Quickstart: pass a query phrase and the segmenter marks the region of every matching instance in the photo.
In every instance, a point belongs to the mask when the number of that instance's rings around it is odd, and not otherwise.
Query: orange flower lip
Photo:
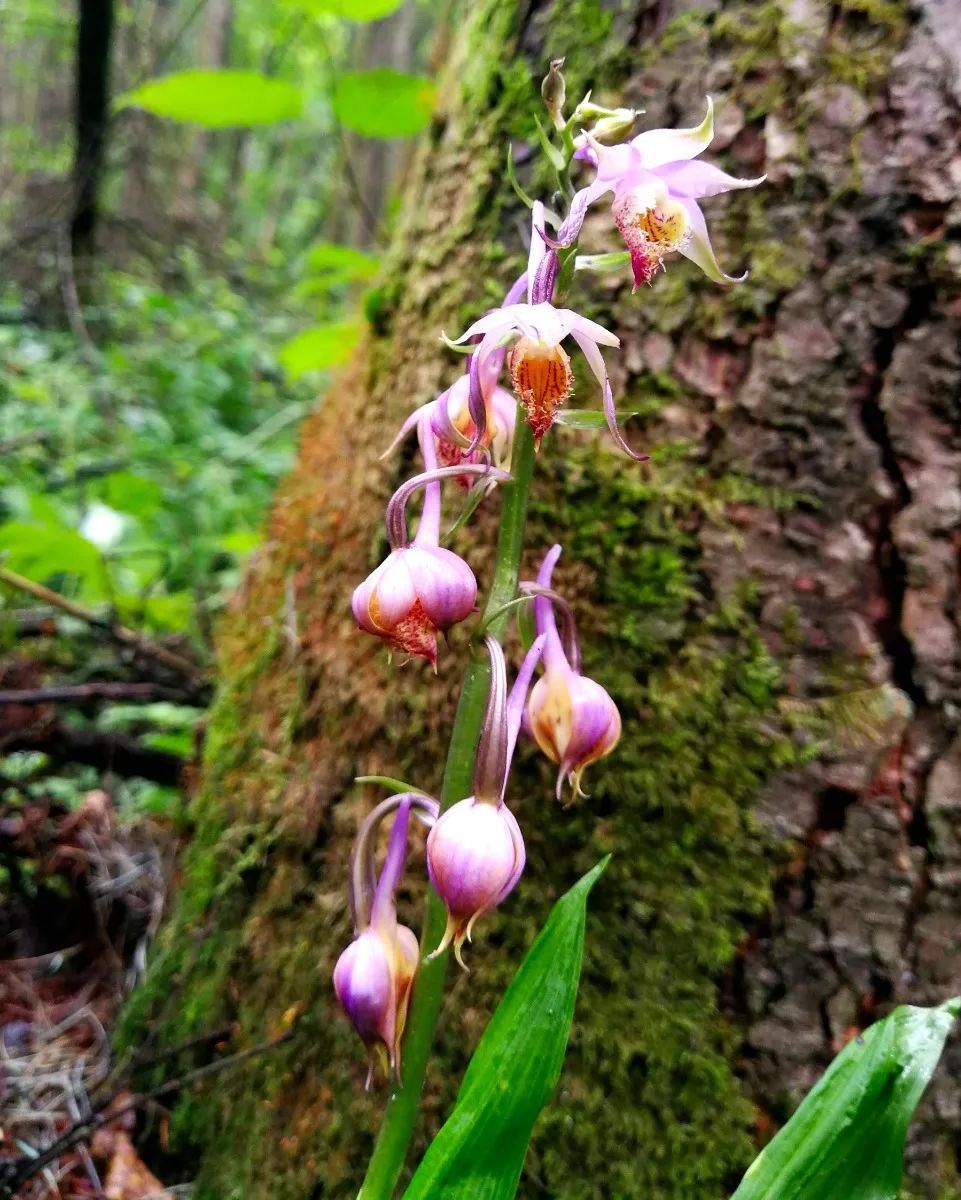
[[[525,412],[538,443],[553,424],[556,411],[570,396],[573,388],[573,375],[569,357],[561,345],[549,345],[522,335],[511,349],[508,360],[509,371],[513,388]]]

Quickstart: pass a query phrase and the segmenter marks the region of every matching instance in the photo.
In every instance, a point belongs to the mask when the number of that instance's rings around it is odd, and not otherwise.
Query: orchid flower
[[[507,362],[513,390],[525,412],[537,445],[553,424],[557,410],[572,394],[574,378],[569,358],[561,343],[568,335],[576,342],[601,386],[604,411],[612,437],[627,454],[640,461],[645,457],[632,451],[619,430],[608,373],[599,345],[619,347],[619,339],[605,328],[570,309],[556,307],[550,302],[558,267],[557,255],[537,232],[544,227],[544,206],[538,202],[533,207],[533,228],[527,275],[527,303],[513,303],[486,314],[450,344],[457,346],[479,335],[482,339],[472,357],[471,374],[481,375],[489,358],[510,342]]]
[[[333,976],[334,988],[339,1001],[371,1055],[366,1085],[369,1089],[373,1074],[375,1057],[379,1059],[386,1075],[391,1070],[400,1078],[400,1047],[412,987],[420,957],[417,939],[412,930],[397,921],[394,895],[404,866],[410,810],[414,800],[423,805],[423,798],[404,794],[386,803],[397,809],[383,870],[371,897],[362,902],[352,894],[356,937],[338,959]],[[370,831],[375,830],[386,808],[382,804],[368,819],[358,839],[358,845],[371,843]],[[372,855],[368,870],[373,870]]]
[[[438,633],[445,633],[474,610],[477,592],[476,580],[468,564],[456,554],[440,546],[441,479],[468,473],[499,481],[509,478],[507,472],[485,465],[465,463],[455,467],[438,467],[427,415],[423,414],[422,446],[428,470],[402,484],[388,503],[386,515],[387,536],[392,550],[387,559],[355,589],[352,599],[352,614],[360,627],[385,641],[389,647],[427,659],[436,670]],[[406,502],[418,488],[425,488],[425,498],[419,527],[412,541],[407,540]]]
[[[606,193],[613,191],[612,213],[630,253],[635,287],[650,282],[668,254],[678,252],[692,261],[715,283],[730,284],[745,280],[747,273],[734,277],[723,272],[717,262],[698,200],[733,190],[758,186],[766,178],[738,179],[707,163],[694,160],[708,147],[714,136],[713,103],[708,97],[706,115],[699,125],[690,128],[649,130],[618,146],[604,146],[591,134],[586,134],[578,155],[592,160],[597,172],[593,182],[575,194],[569,214],[553,238],[545,233],[542,223],[537,226],[541,236],[554,249],[569,245],[577,238],[589,206]]]
[[[466,969],[461,952],[464,940],[470,941],[475,921],[499,905],[516,886],[526,862],[524,842],[516,820],[504,801],[508,773],[519,731],[527,692],[544,644],[544,637],[538,638],[527,653],[508,698],[505,660],[499,643],[489,636],[484,639],[491,659],[492,677],[485,718],[475,765],[474,794],[444,811],[428,835],[426,851],[429,878],[446,907],[448,918],[444,936],[431,957],[437,956],[452,944],[457,962]]]
[[[621,718],[613,701],[602,685],[580,673],[580,654],[571,614],[564,601],[550,589],[552,572],[561,553],[561,545],[555,545],[546,555],[534,584],[522,585],[523,589],[534,595],[535,623],[538,635],[544,639],[544,674],[531,691],[526,712],[525,728],[548,757],[559,766],[556,789],[559,800],[565,775],[577,796],[583,794],[580,783],[583,770],[613,749],[621,735]],[[556,602],[568,618],[567,651],[560,640],[553,606]]]
[[[496,467],[507,468],[510,463],[517,409],[516,401],[504,388],[497,386],[498,363],[488,363],[494,370],[486,370],[481,389],[485,411],[484,430],[480,437],[471,412],[471,376],[467,372],[434,400],[421,406],[408,416],[385,455],[393,451],[414,428],[422,429],[422,418],[427,415],[437,461],[444,466],[454,466],[463,463],[482,463],[490,459]],[[470,475],[457,476],[457,482],[462,486],[470,486]]]

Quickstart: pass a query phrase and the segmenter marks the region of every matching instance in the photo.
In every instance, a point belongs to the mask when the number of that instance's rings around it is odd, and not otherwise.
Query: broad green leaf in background
[[[199,124],[208,128],[223,128],[235,126],[265,125],[299,117],[304,109],[302,92],[292,84],[249,70],[184,70],[150,81],[118,97],[116,107],[137,107],[162,117]]]
[[[403,1197],[407,1200],[507,1200],[514,1196],[535,1121],[552,1094],[560,1075],[574,1009],[580,973],[588,893],[608,862],[605,858],[556,903],[548,920],[496,1010],[469,1064],[454,1110],[429,1147]]]
[[[310,15],[331,15],[358,22],[367,22],[380,19],[392,13],[400,7],[403,0],[286,0],[290,6]]]
[[[338,121],[363,136],[390,138],[417,134],[428,125],[436,103],[436,90],[432,81],[425,77],[402,73],[386,68],[378,68],[365,71],[344,73],[336,80],[333,96],[333,109]]]
[[[371,279],[378,271],[380,264],[379,258],[353,247],[326,242],[322,242],[314,246],[308,253],[307,263],[310,270],[327,278],[330,282],[363,281]]]
[[[104,568],[100,552],[93,543],[74,530],[60,526],[17,521],[8,521],[0,525],[0,560],[11,569],[37,582],[48,583],[61,575],[73,577],[79,584],[80,598],[90,601],[103,600],[106,595]]]
[[[905,1136],[912,1115],[937,1064],[947,1036],[961,1007],[961,1000],[954,999],[937,1008],[899,1007],[844,1048],[786,1125],[751,1165],[732,1200],[896,1200],[901,1185]]]
[[[299,334],[285,344],[278,353],[280,363],[291,378],[296,379],[309,371],[333,368],[345,362],[356,344],[360,333],[360,325],[356,322],[339,322],[316,326]]]

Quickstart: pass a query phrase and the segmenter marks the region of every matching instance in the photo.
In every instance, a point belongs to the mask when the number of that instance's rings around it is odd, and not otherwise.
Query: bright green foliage
[[[389,15],[400,7],[402,0],[285,0],[290,7],[312,15],[329,15],[357,22],[365,22],[377,20]]]
[[[297,422],[312,402],[312,389],[285,384],[272,349],[288,337],[296,316],[261,317],[252,303],[225,287],[196,278],[193,295],[173,295],[116,275],[106,282],[113,322],[95,360],[83,352],[71,335],[27,327],[0,327],[0,352],[7,366],[0,380],[0,442],[9,447],[0,459],[0,538],[9,567],[89,605],[110,600],[123,622],[152,630],[202,633],[227,590],[239,580],[239,563],[258,542],[261,519],[277,480],[291,465]]]
[[[334,82],[333,109],[336,116],[344,125],[365,136],[389,138],[414,135],[424,129],[429,122],[436,102],[436,89],[429,79],[384,68],[344,73]]]
[[[211,129],[257,125],[266,125],[299,117],[303,108],[303,98],[300,90],[286,81],[269,78],[255,71],[222,69],[218,70],[184,70],[146,83],[118,97],[117,108],[138,107],[159,116],[198,124]]]
[[[847,1045],[783,1129],[752,1164],[732,1200],[897,1200],[902,1181],[904,1144],[909,1121],[940,1058],[943,1046],[961,1007],[961,1000],[954,999],[936,1008],[900,1007]]]
[[[510,1200],[515,1192],[534,1123],[557,1084],[569,1035],[579,981],[588,894],[606,865],[607,859],[587,874],[556,903],[548,920],[491,1019],[466,1071],[453,1112],[432,1142],[405,1195],[405,1200]]]
[[[298,379],[307,373],[334,367],[346,362],[357,342],[360,332],[360,325],[356,320],[320,325],[297,334],[280,349],[279,360],[291,379]]]
[[[373,255],[351,246],[322,242],[313,247],[308,253],[307,262],[309,269],[318,279],[330,285],[350,281],[364,281],[373,278],[380,266],[380,260]]]

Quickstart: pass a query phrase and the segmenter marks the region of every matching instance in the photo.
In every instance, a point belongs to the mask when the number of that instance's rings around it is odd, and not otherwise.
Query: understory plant
[[[646,458],[624,431],[604,356],[618,350],[618,337],[580,312],[572,293],[585,272],[631,269],[635,289],[652,282],[674,254],[686,256],[715,284],[734,285],[747,277],[726,275],[717,262],[700,202],[721,193],[761,185],[764,179],[737,179],[700,158],[713,139],[713,106],[690,128],[647,130],[629,138],[638,114],[581,100],[568,115],[561,61],[554,61],[541,87],[548,130],[532,115],[555,190],[548,200],[532,199],[509,177],[530,212],[529,261],[500,304],[445,341],[466,360],[445,391],[410,415],[393,444],[416,435],[423,469],[402,484],[386,506],[388,557],[353,593],[352,610],[359,629],[381,640],[390,654],[435,665],[450,629],[466,621],[474,623],[440,796],[428,796],[413,782],[366,777],[391,791],[361,823],[348,873],[355,936],[336,964],[333,985],[369,1056],[368,1084],[388,1089],[383,1121],[360,1192],[360,1200],[387,1200],[396,1190],[414,1128],[450,955],[462,969],[483,970],[483,949],[469,945],[488,917],[523,882],[525,837],[511,809],[510,766],[519,736],[531,738],[557,768],[556,795],[543,803],[587,803],[583,776],[614,749],[622,732],[619,714],[602,681],[582,674],[575,613],[551,582],[562,546],[542,546],[536,579],[520,579],[525,523],[541,443],[559,423],[605,426],[630,471]],[[604,869],[603,861],[559,901],[523,963],[476,1050],[453,1111],[412,1176],[405,1197],[510,1197],[515,1194],[534,1123],[559,1077],[576,999],[588,893]],[[738,1200],[896,1197],[907,1122],[937,1061],[958,1006],[952,1001],[936,1009],[899,1008],[849,1044],[789,1122],[749,1169],[736,1193]],[[459,529],[480,504],[501,503],[494,570],[481,605],[472,566],[444,544],[444,493],[460,497]],[[397,919],[394,898],[405,864],[412,819],[426,828],[426,864],[431,886],[419,938]],[[616,254],[582,254],[580,243],[587,212],[609,199],[611,219],[627,248]],[[570,414],[569,401],[593,379],[600,393],[600,412]],[[386,855],[378,872],[378,847],[389,824]],[[523,649],[512,672],[506,646]],[[421,497],[416,531],[408,509]]]

